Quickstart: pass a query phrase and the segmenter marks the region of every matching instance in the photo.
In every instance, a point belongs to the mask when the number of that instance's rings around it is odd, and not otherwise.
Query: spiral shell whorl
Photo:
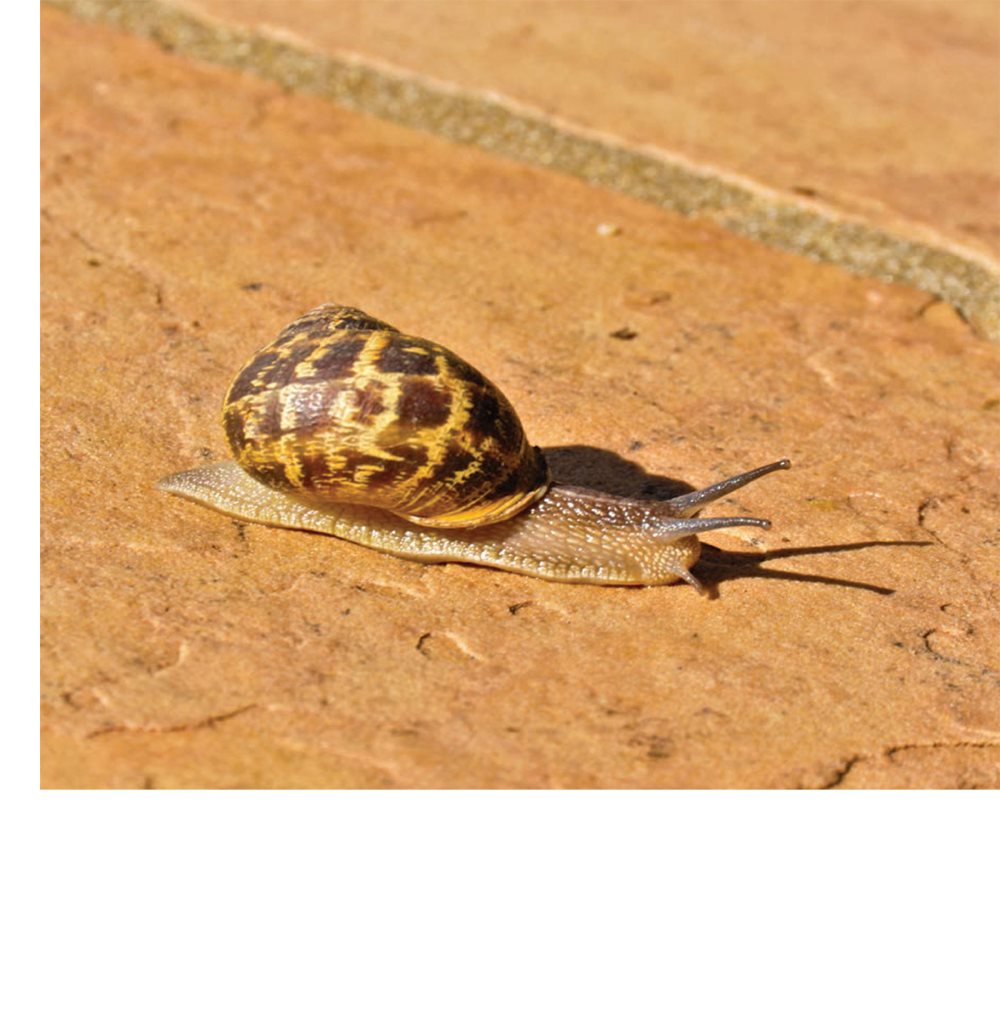
[[[233,381],[223,407],[223,423],[234,456],[247,472],[268,486],[293,493],[312,505],[351,503],[383,508],[420,524],[469,528],[510,518],[544,492],[550,479],[541,453],[529,444],[516,412],[500,391],[464,360],[439,344],[404,334],[356,309],[326,304],[303,315],[250,360]]]

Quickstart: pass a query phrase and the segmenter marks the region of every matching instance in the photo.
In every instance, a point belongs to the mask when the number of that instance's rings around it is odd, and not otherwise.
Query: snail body
[[[235,460],[204,465],[163,478],[158,487],[244,520],[329,534],[412,560],[469,562],[564,582],[625,585],[665,584],[681,579],[702,588],[689,569],[701,552],[696,532],[743,525],[770,527],[766,520],[751,518],[700,518],[692,516],[707,503],[790,463],[780,461],[671,500],[650,501],[618,497],[551,481],[542,452],[530,445],[512,405],[494,385],[455,353],[433,342],[406,335],[356,309],[324,304],[292,323],[237,374],[223,403],[223,423]]]

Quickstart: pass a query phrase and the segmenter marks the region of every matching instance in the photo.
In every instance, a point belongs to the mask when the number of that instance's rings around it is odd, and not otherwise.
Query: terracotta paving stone
[[[914,286],[949,302],[982,334],[1000,342],[1000,281],[997,152],[1000,141],[1000,79],[995,72],[1000,31],[994,7],[978,3],[684,3],[382,3],[197,0],[49,0],[81,17],[122,27],[186,56],[252,71],[298,91],[322,95],[344,106],[532,164],[554,169],[673,210],[713,219],[731,231],[865,275]]]
[[[1000,22],[995,3],[943,0],[874,3],[699,0],[623,4],[607,0],[549,3],[521,0],[482,4],[437,0],[337,0],[333,3],[288,3],[283,0],[183,0],[181,6],[245,26],[282,31],[330,52],[353,52],[472,90],[498,93],[584,126],[610,132],[638,144],[650,144],[787,191],[807,190],[850,212],[896,224],[913,222],[1000,257],[997,154],[1000,149],[1000,88],[996,71]]]
[[[719,226],[283,90],[272,82],[166,53],[154,44],[43,8],[42,169],[43,696],[42,783],[50,787],[995,787],[1000,785],[1000,674],[996,668],[998,352],[945,305],[910,287],[881,283],[727,234]],[[226,455],[217,409],[234,370],[293,317],[327,300],[348,303],[457,349],[503,388],[562,479],[634,493],[708,481],[786,455],[794,467],[714,505],[709,512],[772,516],[774,531],[715,533],[697,570],[717,596],[707,601],[685,586],[630,590],[560,585],[474,567],[415,565],[330,538],[239,524],[154,490],[162,474]]]

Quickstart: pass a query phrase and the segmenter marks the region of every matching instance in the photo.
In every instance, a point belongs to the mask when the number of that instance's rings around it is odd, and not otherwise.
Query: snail
[[[704,591],[690,570],[701,550],[695,533],[744,525],[770,528],[768,520],[744,517],[698,518],[700,507],[790,463],[784,459],[666,501],[625,498],[551,481],[542,451],[530,445],[514,408],[500,390],[463,359],[440,344],[405,334],[355,308],[326,304],[292,322],[238,372],[225,399],[221,418],[235,461],[211,463],[167,476],[158,487],[243,520],[333,535],[401,557],[424,562],[461,561],[559,581],[614,585],[657,585],[683,580]]]

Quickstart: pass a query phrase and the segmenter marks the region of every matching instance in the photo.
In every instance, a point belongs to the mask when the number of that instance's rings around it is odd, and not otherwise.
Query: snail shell
[[[356,309],[329,305],[313,310],[287,327],[272,344],[261,350],[236,376],[223,405],[223,421],[232,452],[243,468],[265,486],[307,497],[320,507],[338,503],[359,504],[385,509],[417,524],[468,528],[506,520],[542,495],[550,481],[542,453],[530,445],[513,406],[498,389],[466,361],[439,344],[408,335]]]
[[[235,460],[205,465],[163,478],[160,488],[245,520],[330,534],[413,560],[477,563],[564,582],[630,585],[664,584],[681,579],[702,590],[689,568],[701,553],[696,532],[746,525],[769,528],[767,520],[741,517],[703,518],[692,516],[702,506],[790,463],[782,460],[670,500],[640,500],[613,496],[551,481],[542,452],[529,443],[515,410],[500,390],[459,356],[439,344],[405,334],[355,308],[325,304],[300,317],[253,357],[235,377],[223,403],[223,423]]]

